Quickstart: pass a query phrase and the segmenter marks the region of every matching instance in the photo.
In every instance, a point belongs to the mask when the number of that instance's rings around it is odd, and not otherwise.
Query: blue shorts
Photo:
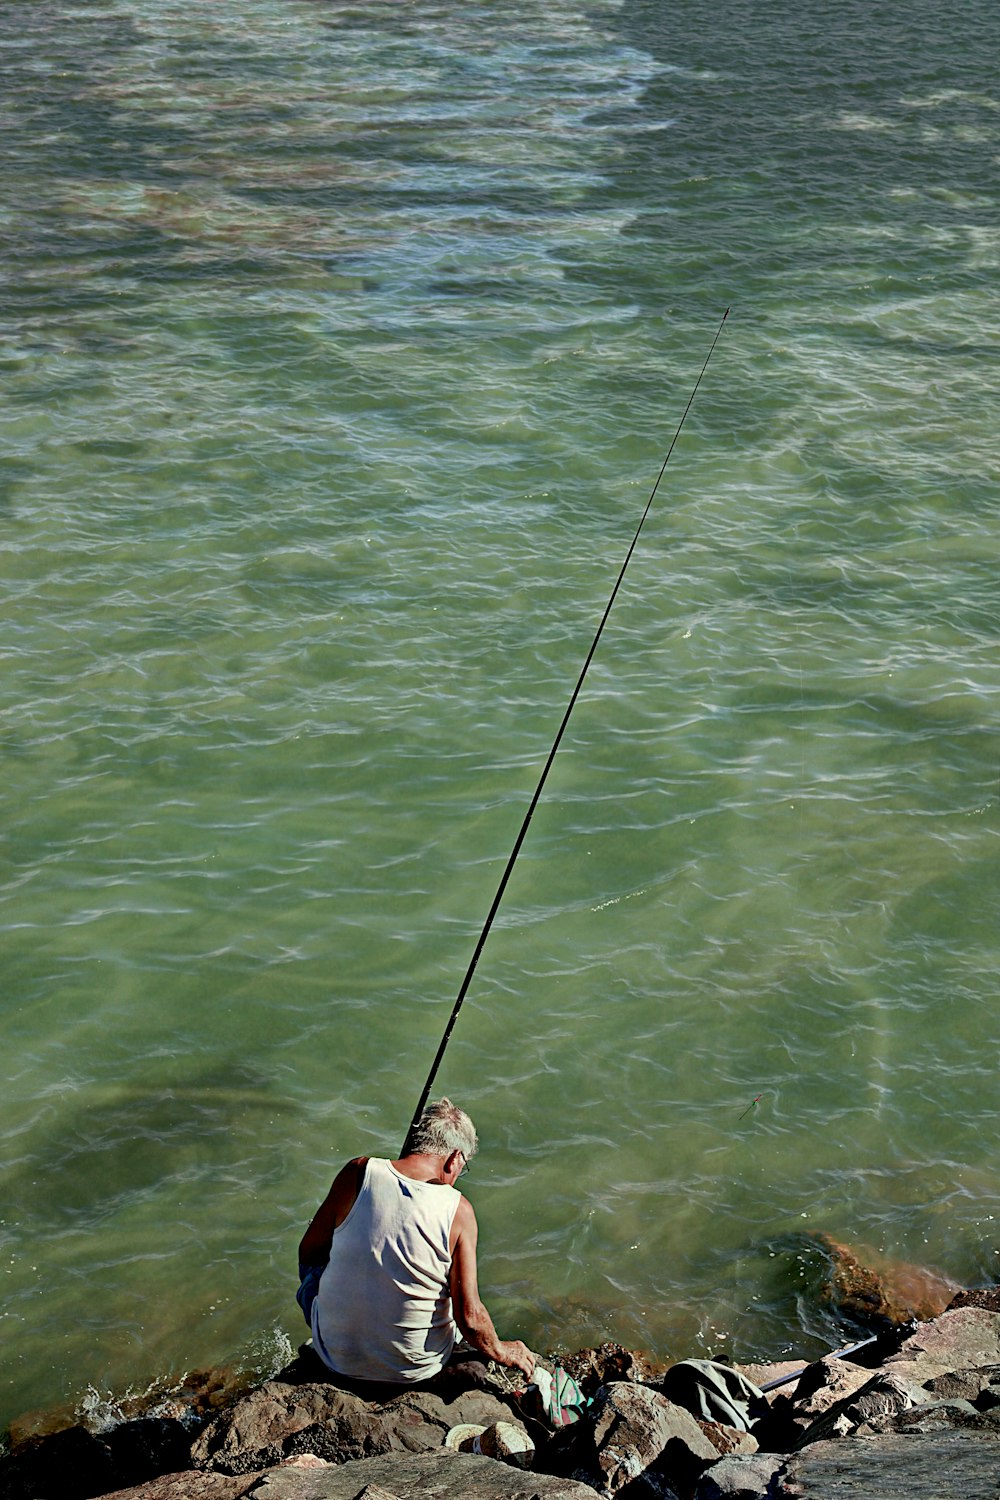
[[[320,1280],[326,1265],[316,1265],[310,1266],[299,1264],[300,1284],[296,1294],[296,1300],[301,1308],[307,1324],[311,1327],[311,1312],[313,1303],[317,1294]]]

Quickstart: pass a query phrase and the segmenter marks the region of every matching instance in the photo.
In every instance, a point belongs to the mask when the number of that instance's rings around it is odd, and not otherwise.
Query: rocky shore
[[[743,1376],[764,1392],[725,1423],[678,1402],[676,1379],[641,1356],[609,1343],[559,1359],[586,1398],[577,1419],[555,1428],[529,1393],[516,1390],[502,1370],[474,1383],[457,1373],[437,1389],[370,1402],[329,1384],[308,1345],[287,1368],[254,1389],[234,1390],[221,1379],[202,1379],[99,1432],[78,1421],[47,1423],[34,1413],[12,1424],[0,1473],[3,1500],[81,1500],[113,1494],[115,1500],[487,1500],[690,1500],[819,1500],[846,1494],[873,1500],[997,1500],[1000,1495],[1000,1288],[961,1292],[926,1277],[903,1298],[847,1250],[830,1242],[830,1291],[858,1327],[863,1315],[878,1338],[844,1357],[828,1356],[809,1364],[740,1367],[727,1379],[744,1391]]]

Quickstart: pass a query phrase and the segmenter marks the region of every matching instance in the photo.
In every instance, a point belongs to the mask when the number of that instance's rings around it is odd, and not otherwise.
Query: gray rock
[[[872,1371],[844,1360],[827,1356],[809,1366],[799,1380],[792,1399],[796,1417],[805,1417],[812,1421],[862,1388],[872,1377]]]
[[[229,1477],[208,1471],[190,1471],[165,1477],[133,1489],[118,1492],[112,1500],[244,1500],[363,1500],[471,1500],[594,1500],[593,1490],[569,1479],[527,1473],[490,1459],[441,1449],[432,1454],[412,1454],[404,1452],[337,1465],[320,1464],[302,1468],[300,1460],[260,1473]]]
[[[485,1426],[511,1418],[511,1409],[487,1391],[476,1389],[461,1391],[450,1401],[430,1392],[413,1392],[377,1406],[329,1384],[291,1385],[271,1381],[216,1418],[195,1442],[190,1453],[194,1466],[236,1475],[267,1469],[287,1457],[309,1452],[332,1463],[343,1463],[396,1451],[423,1452],[440,1448],[449,1428],[467,1422]]]
[[[648,1387],[630,1383],[615,1383],[601,1388],[584,1418],[560,1435],[538,1461],[587,1484],[609,1498],[628,1488],[628,1496],[673,1497],[677,1488],[692,1487],[699,1473],[718,1460],[719,1453],[691,1414]]]
[[[452,1427],[467,1423],[488,1427],[498,1422],[511,1422],[513,1414],[510,1408],[487,1391],[474,1389],[461,1392],[450,1401],[433,1392],[417,1392],[399,1397],[381,1408],[381,1414],[395,1440],[394,1445],[412,1452],[425,1452],[440,1448],[447,1433]]]
[[[933,1433],[945,1428],[951,1428],[1000,1436],[1000,1407],[983,1412],[970,1402],[960,1399],[948,1401],[931,1402],[898,1414],[877,1417],[859,1426],[856,1435],[865,1436],[890,1432],[901,1433]],[[998,1494],[1000,1494],[1000,1477],[998,1477]]]
[[[901,1346],[899,1352],[885,1361],[885,1368],[905,1368],[905,1378],[914,1384],[924,1384],[931,1379],[954,1371],[1000,1365],[1000,1312],[969,1306],[965,1306],[944,1313],[930,1322],[921,1324]]]
[[[573,1480],[528,1473],[488,1458],[441,1449],[434,1453],[412,1454],[403,1452],[344,1464],[319,1471],[274,1470],[262,1476],[246,1494],[254,1500],[356,1500],[372,1485],[409,1500],[530,1500],[594,1500],[593,1491]],[[170,1500],[187,1500],[182,1495]]]
[[[694,1500],[766,1500],[773,1492],[776,1477],[786,1461],[782,1455],[758,1453],[754,1454],[735,1454],[722,1459],[702,1475],[696,1488]]]
[[[732,1454],[755,1454],[760,1446],[756,1438],[752,1433],[734,1428],[719,1422],[705,1420],[699,1417],[695,1419],[699,1427],[720,1456],[728,1456]]]
[[[786,1467],[777,1475],[772,1500],[829,1500],[837,1494],[868,1500],[996,1500],[1000,1470],[1000,1439],[950,1431],[933,1435],[894,1435],[878,1438],[850,1437],[816,1444],[787,1460]]]
[[[842,1437],[852,1433],[863,1424],[885,1416],[893,1416],[913,1405],[913,1396],[911,1387],[898,1371],[885,1369],[879,1371],[858,1390],[837,1403],[806,1428],[799,1441],[799,1448],[834,1437]]]
[[[970,1401],[980,1410],[987,1410],[1000,1403],[1000,1366],[989,1365],[977,1369],[957,1370],[933,1377],[924,1383],[924,1388],[932,1398],[941,1400],[958,1399]]]
[[[270,1381],[212,1421],[191,1447],[191,1460],[195,1467],[211,1468],[232,1476],[269,1468],[294,1452],[310,1452],[336,1463],[387,1452],[396,1446],[380,1413],[358,1397],[328,1385],[289,1386]]]
[[[160,1476],[138,1486],[115,1491],[103,1500],[240,1500],[257,1481],[258,1475],[231,1477],[208,1471],[187,1470],[182,1472]]]

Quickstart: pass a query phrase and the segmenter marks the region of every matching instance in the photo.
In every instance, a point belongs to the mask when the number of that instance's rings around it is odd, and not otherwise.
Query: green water
[[[998,754],[997,150],[996,16],[979,0],[944,21],[930,4],[761,5],[340,3],[0,0],[5,158],[0,188],[3,865],[2,1403],[4,1418],[35,1405],[100,1401],[209,1362],[270,1369],[306,1331],[292,1300],[296,1240],[343,1158],[397,1150],[541,767],[647,497],[726,306],[733,310],[671,460],[437,1080],[474,1115],[484,1142],[469,1189],[482,1227],[481,1283],[500,1330],[550,1350],[612,1337],[664,1356],[817,1352],[839,1333],[804,1293],[797,1235],[811,1228],[981,1284],[996,1273]]]

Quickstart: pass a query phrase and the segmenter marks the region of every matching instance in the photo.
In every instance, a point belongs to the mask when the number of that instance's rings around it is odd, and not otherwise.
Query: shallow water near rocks
[[[540,770],[663,458],[727,306],[733,307],[637,547],[437,1080],[474,1115],[484,1144],[467,1185],[481,1223],[481,1282],[501,1331],[551,1350],[612,1338],[663,1357],[816,1353],[839,1339],[791,1245],[805,1228],[980,1284],[997,1272],[996,1086],[1000,792],[996,274],[997,17],[978,0],[944,23],[929,3],[761,9],[648,0],[475,4],[222,0],[207,9],[158,0],[0,2],[6,156],[0,187],[2,446],[3,1058],[3,1420],[30,1406],[104,1399],[207,1363],[271,1370],[305,1331],[292,1298],[297,1237],[343,1158],[397,1151]]]

